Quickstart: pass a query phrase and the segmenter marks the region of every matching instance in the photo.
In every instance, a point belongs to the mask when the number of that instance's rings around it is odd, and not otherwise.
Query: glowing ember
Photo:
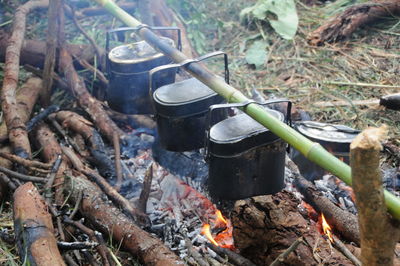
[[[328,236],[329,240],[332,242],[334,242],[332,233],[331,228],[327,222],[323,214],[321,214],[322,220],[322,226],[324,234]]]
[[[211,220],[211,225],[210,224],[204,224],[201,233],[207,237],[210,242],[217,246],[219,246],[225,248],[234,249],[232,233],[233,228],[230,221],[223,217],[222,213],[218,210],[216,210],[215,214],[216,218]],[[211,231],[211,226],[212,225],[213,232],[214,231],[219,231],[214,237]]]

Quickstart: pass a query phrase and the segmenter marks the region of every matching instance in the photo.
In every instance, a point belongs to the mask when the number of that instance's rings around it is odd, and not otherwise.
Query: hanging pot
[[[161,66],[150,71],[150,82],[152,82],[150,92],[156,89],[152,95],[156,115],[157,127],[161,145],[167,150],[179,152],[198,149],[204,147],[205,131],[205,120],[208,110],[211,105],[225,102],[222,97],[195,78],[191,78],[178,82],[162,86],[158,88],[153,79],[161,72],[182,67],[193,62],[197,62],[219,55],[224,55],[225,71],[225,81],[229,84],[229,75],[227,54],[220,52],[214,52],[195,59],[182,65],[176,64]],[[221,114],[218,120],[222,120],[225,116]]]
[[[211,196],[215,199],[234,200],[246,198],[258,195],[272,194],[281,190],[284,186],[284,177],[285,159],[287,144],[277,136],[246,114],[240,114],[228,118],[212,126],[208,127],[206,143],[206,159],[209,164],[209,171],[208,188]],[[265,106],[269,104],[280,102],[288,102],[288,108],[286,116],[280,112],[265,107],[269,114],[279,120],[284,120],[290,125],[291,102],[285,99],[276,99],[259,104]],[[214,110],[223,109],[234,107],[243,107],[253,102],[249,102],[244,104],[229,104],[215,105],[210,108],[209,116],[211,121]]]
[[[159,52],[153,49],[147,42],[143,41],[122,45],[115,47],[109,51],[110,41],[110,34],[117,34],[124,33],[128,31],[137,31],[139,28],[119,28],[107,32],[106,46],[107,58],[107,71],[109,79],[109,86],[107,92],[107,100],[110,108],[118,112],[129,114],[153,114],[154,110],[152,109],[151,98],[149,98],[149,71],[155,67],[172,63],[171,59]],[[157,77],[154,83],[158,86],[173,83],[175,80],[176,69],[170,69]],[[158,30],[178,30],[178,48],[181,49],[180,29],[175,27],[151,27],[151,29]],[[162,36],[162,41],[168,45],[174,46],[174,40]]]

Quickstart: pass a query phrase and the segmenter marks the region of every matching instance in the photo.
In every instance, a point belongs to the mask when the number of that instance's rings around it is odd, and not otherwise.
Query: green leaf
[[[267,50],[266,52],[267,45],[264,41],[260,40],[259,40],[257,41],[256,41],[247,49],[245,58],[247,63],[249,64],[253,64],[258,68],[263,66],[267,56]]]
[[[247,16],[251,15],[255,18],[261,20],[268,20],[270,24],[274,29],[282,38],[287,39],[293,39],[296,33],[298,25],[298,17],[294,0],[259,0],[254,6],[243,9],[240,15],[242,16]]]

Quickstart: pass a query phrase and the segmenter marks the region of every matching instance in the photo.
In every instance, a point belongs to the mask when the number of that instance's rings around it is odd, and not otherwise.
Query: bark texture
[[[352,6],[339,15],[309,34],[308,39],[311,45],[321,45],[326,42],[330,43],[340,41],[346,39],[351,36],[351,34],[361,26],[366,25],[381,19],[395,16],[400,14],[400,2],[397,0],[377,1],[374,1]]]
[[[28,265],[41,265],[45,266],[64,265],[65,264],[57,247],[57,242],[53,233],[54,230],[52,222],[51,216],[47,211],[47,207],[44,201],[33,184],[30,182],[19,187],[14,194],[14,226],[18,249],[22,261],[26,260]]]
[[[68,188],[66,193],[71,193],[70,200],[75,201],[78,199],[79,193],[83,193],[83,198],[80,207],[80,211],[83,216],[99,230],[113,238],[113,240],[122,243],[122,247],[139,258],[142,263],[146,265],[157,265],[161,266],[172,265],[183,265],[182,261],[160,241],[138,227],[125,215],[108,201],[103,199],[104,195],[100,188],[83,177],[79,176],[68,180]]]
[[[354,139],[350,147],[353,187],[356,198],[361,241],[361,262],[365,265],[393,265],[394,254],[395,246],[399,238],[399,229],[394,227],[390,220],[385,203],[384,198],[381,175],[379,166],[380,154],[382,148],[381,141],[387,136],[387,128],[383,126],[380,128],[370,128],[365,130]]]
[[[108,140],[111,144],[113,141],[113,135],[116,131],[120,137],[124,134],[113,121],[109,117],[99,101],[90,95],[86,88],[84,83],[77,73],[73,65],[71,56],[65,48],[62,48],[60,54],[60,67],[67,81],[69,86],[72,93],[76,98],[79,104],[90,116],[93,120],[95,125],[100,131]]]
[[[31,151],[27,132],[23,121],[19,114],[16,96],[16,91],[18,83],[20,56],[21,50],[25,34],[26,24],[26,17],[28,13],[37,8],[48,6],[48,0],[43,0],[41,1],[30,1],[17,8],[13,21],[12,34],[8,41],[6,50],[4,75],[3,84],[1,92],[2,110],[4,114],[5,121],[8,129],[9,139],[14,151],[14,153],[24,158],[29,158],[31,155]]]
[[[259,196],[244,200],[237,201],[231,216],[233,227],[234,225],[233,234],[235,245],[240,251],[242,255],[251,260],[258,265],[269,265],[294,242],[301,236],[305,240],[284,260],[284,265],[318,265],[322,264],[343,265],[353,265],[344,256],[331,247],[329,240],[324,239],[316,227],[303,217],[298,211],[297,207],[300,202],[295,197],[293,194],[284,191],[271,196]]]

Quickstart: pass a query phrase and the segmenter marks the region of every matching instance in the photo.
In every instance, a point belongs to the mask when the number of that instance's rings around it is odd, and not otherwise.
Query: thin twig
[[[44,192],[46,200],[49,204],[51,201],[52,196],[51,189],[52,187],[57,174],[57,173],[62,161],[62,156],[60,155],[58,155],[56,160],[55,161],[52,169],[48,177],[47,182],[44,187]]]
[[[249,260],[238,254],[234,252],[229,249],[224,248],[216,246],[210,243],[207,243],[207,246],[211,249],[217,253],[221,255],[225,255],[228,257],[229,261],[237,265],[246,266],[255,266],[255,264]]]
[[[120,149],[120,144],[119,135],[116,133],[114,133],[113,138],[113,143],[115,154],[115,167],[117,179],[117,181],[115,185],[115,189],[118,191],[120,190],[123,180],[123,176],[121,164]]]
[[[3,182],[5,184],[13,191],[15,191],[17,187],[17,186],[9,177],[2,173],[0,173],[0,178]]]
[[[23,166],[31,168],[34,167],[46,169],[50,169],[52,168],[52,164],[46,163],[44,163],[37,161],[25,159],[16,155],[11,154],[6,152],[0,151],[0,157],[2,157],[6,159],[19,164]]]
[[[56,120],[54,117],[49,117],[49,119],[53,126],[64,138],[66,142],[70,144],[79,155],[82,155],[79,147],[73,139],[69,137],[67,133],[66,133],[62,127]]]
[[[81,201],[82,201],[83,195],[82,191],[79,191],[79,193],[78,198],[76,202],[73,210],[69,216],[70,219],[72,220],[76,214],[78,212]]]
[[[14,178],[19,179],[24,181],[28,181],[41,183],[45,183],[48,181],[44,178],[40,178],[40,177],[26,175],[15,172],[4,167],[0,166],[0,172],[2,172]]]
[[[148,169],[147,170],[144,179],[143,184],[143,188],[140,195],[139,199],[138,208],[144,213],[146,213],[147,206],[147,202],[149,197],[151,186],[152,181],[153,177],[153,165],[152,163]]]
[[[357,266],[361,266],[361,262],[359,261],[357,257],[355,257],[353,253],[345,246],[341,240],[334,235],[333,236],[333,246],[338,250]]]
[[[301,237],[295,241],[282,253],[269,265],[272,266],[277,266],[283,263],[285,259],[289,256],[291,252],[295,251],[299,244],[300,244],[303,242],[303,238]]]

